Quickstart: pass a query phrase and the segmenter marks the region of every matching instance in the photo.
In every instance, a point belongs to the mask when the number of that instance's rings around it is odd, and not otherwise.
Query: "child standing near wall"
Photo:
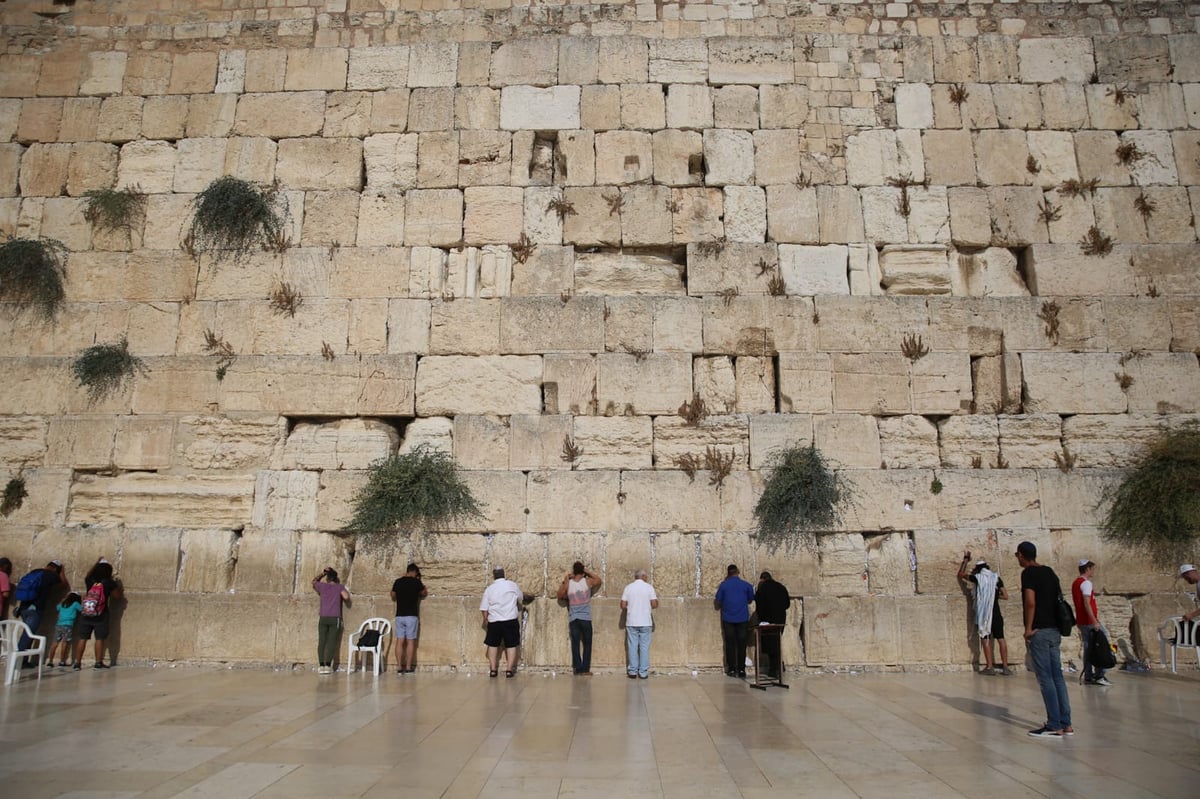
[[[71,592],[67,594],[60,604],[57,609],[58,614],[52,643],[46,660],[47,666],[52,666],[56,648],[62,643],[61,659],[59,666],[64,668],[68,666],[67,658],[71,656],[73,641],[74,637],[73,632],[76,619],[82,607],[81,598],[78,593]]]

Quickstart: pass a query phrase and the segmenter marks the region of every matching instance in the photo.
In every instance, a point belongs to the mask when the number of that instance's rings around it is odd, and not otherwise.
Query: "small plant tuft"
[[[204,336],[205,337],[204,350],[210,355],[216,358],[218,365],[215,372],[218,382],[223,381],[228,369],[237,358],[237,353],[227,341],[210,329],[206,329]]]
[[[65,274],[66,247],[58,240],[18,238],[9,238],[0,245],[0,301],[13,302],[19,313],[32,308],[45,320],[52,320],[65,298],[64,280]]]
[[[709,484],[719,488],[723,487],[723,482],[730,474],[736,455],[735,450],[731,448],[728,454],[723,454],[716,446],[707,446],[705,454],[705,468],[710,471]]]
[[[1117,146],[1115,153],[1118,163],[1129,168],[1147,155],[1137,146],[1136,142],[1130,141],[1123,142]]]
[[[1134,377],[1126,372],[1120,372],[1118,373],[1114,373],[1114,377],[1121,389],[1124,391],[1131,387],[1135,381]]]
[[[716,293],[722,300],[724,306],[729,307],[734,299],[741,293],[737,286],[731,286],[720,290]]]
[[[208,254],[217,259],[228,258],[236,262],[257,248],[278,250],[285,240],[283,216],[278,209],[277,191],[274,187],[261,188],[247,181],[229,175],[217,179],[195,197],[192,204],[194,211],[193,218],[184,242],[185,249],[192,255]]]
[[[623,194],[618,193],[614,196],[604,195],[604,198],[609,207],[609,215],[618,215],[622,210],[624,206],[625,198]]]
[[[569,434],[564,435],[561,459],[571,465],[571,469],[574,470],[577,461],[583,453],[583,448],[578,446],[574,440]]]
[[[324,360],[329,361],[334,360],[335,354],[331,345],[327,342],[323,341],[322,344],[321,354]]]
[[[905,174],[897,178],[888,178],[887,183],[890,187],[900,188],[900,196],[897,202],[897,210],[900,215],[907,218],[911,215],[911,204],[908,189],[913,186],[923,186],[927,185],[927,181],[915,181],[910,174]]]
[[[1041,166],[1037,159],[1032,155],[1027,156],[1026,171],[1033,175],[1039,174],[1041,170]]]
[[[1099,185],[1099,178],[1092,178],[1085,181],[1073,178],[1061,182],[1058,190],[1060,195],[1073,198],[1082,196],[1085,194],[1093,194]]]
[[[87,388],[90,403],[94,403],[122,388],[124,382],[139,373],[144,374],[147,370],[142,360],[129,352],[127,339],[123,338],[116,344],[99,344],[88,348],[74,360],[71,367],[73,375],[81,387]]]
[[[566,288],[560,291],[560,301],[564,304],[568,303],[574,296],[574,288]]]
[[[86,203],[84,211],[84,218],[97,229],[109,231],[124,230],[132,230],[134,224],[144,219],[147,203],[147,197],[137,186],[121,189],[106,189],[90,190],[85,193]]]
[[[702,467],[702,461],[691,453],[686,453],[675,458],[675,463],[689,478],[690,483],[694,482],[696,472]]]
[[[949,89],[949,98],[959,109],[966,102],[970,94],[964,83],[952,83]]]
[[[1111,237],[1103,233],[1097,226],[1093,224],[1079,242],[1080,250],[1087,256],[1102,256],[1111,253],[1113,246],[1113,241]]]
[[[1189,422],[1181,427],[1161,433],[1151,441],[1120,482],[1104,491],[1103,501],[1108,507],[1101,525],[1101,538],[1133,553],[1149,557],[1155,564],[1173,566],[1193,556],[1200,541],[1200,424]]]
[[[521,231],[517,241],[509,245],[514,259],[518,263],[523,264],[527,262],[535,250],[537,245],[529,238],[525,231]]]
[[[938,495],[943,492],[944,487],[943,483],[936,477],[931,481],[930,488],[930,493],[934,495]]]
[[[548,202],[546,209],[547,212],[554,212],[559,218],[561,223],[567,216],[578,215],[573,203],[560,197],[555,197]]]
[[[800,170],[798,175],[793,182],[796,187],[800,189],[805,189],[811,187],[813,183],[812,177],[804,171]]]
[[[1123,105],[1128,101],[1134,98],[1137,95],[1125,84],[1111,86],[1106,89],[1106,96],[1111,97],[1117,105]]]
[[[286,314],[290,317],[294,317],[297,310],[303,303],[303,298],[299,291],[288,282],[280,282],[273,291],[270,297],[270,306],[275,314],[281,315]]]
[[[0,515],[7,517],[22,506],[24,500],[28,495],[25,479],[21,475],[8,480],[4,489],[3,498],[0,502]]]
[[[1078,456],[1069,452],[1064,445],[1061,452],[1055,454],[1055,461],[1059,470],[1064,473],[1068,473],[1072,471],[1076,463]]]
[[[993,468],[998,469],[1009,469],[1009,463],[1004,457],[1001,453],[997,455],[996,463],[994,463]]]
[[[1053,205],[1049,200],[1045,200],[1038,203],[1039,217],[1047,224],[1057,221],[1061,218],[1062,212],[1061,207]]]
[[[924,344],[920,335],[911,333],[906,333],[903,338],[901,344],[901,350],[904,356],[913,362],[921,359],[930,352],[929,348]]]
[[[369,538],[382,537],[390,532],[408,533],[443,528],[452,522],[482,517],[482,509],[467,485],[462,479],[452,458],[448,453],[423,444],[406,453],[397,454],[373,463],[368,470],[367,484],[359,489],[352,500],[353,514],[344,531]]]
[[[840,519],[840,506],[851,499],[849,491],[836,476],[819,450],[813,445],[790,448],[776,454],[762,493],[754,509],[758,538],[772,554],[781,546],[790,551],[800,547],[811,549],[815,547],[817,531],[830,530]]]
[[[1060,326],[1059,315],[1061,308],[1056,301],[1052,300],[1044,301],[1038,313],[1038,317],[1044,322],[1044,332],[1047,338],[1053,343],[1057,344],[1059,340],[1059,330]]]
[[[770,296],[784,296],[786,293],[786,285],[784,279],[779,274],[775,274],[770,277],[767,286],[767,291]]]
[[[1147,196],[1143,189],[1134,200],[1134,208],[1142,217],[1147,224],[1157,209],[1157,204]]]
[[[682,208],[681,202],[673,197],[665,200],[665,210],[672,214],[678,214]]]
[[[695,427],[708,415],[705,402],[698,392],[695,392],[691,401],[684,401],[677,411],[678,415],[684,420],[687,425]]]
[[[982,469],[982,455],[973,455],[971,461],[971,468],[976,469]]]
[[[720,255],[724,250],[727,245],[727,239],[721,237],[702,241],[696,244],[696,250],[697,254],[707,257],[715,257]]]

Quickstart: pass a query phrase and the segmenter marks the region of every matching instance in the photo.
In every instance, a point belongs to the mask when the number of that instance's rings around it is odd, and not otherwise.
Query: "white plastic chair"
[[[348,673],[355,672],[355,653],[370,653],[373,657],[373,671],[376,676],[380,674],[382,669],[382,655],[386,649],[392,626],[390,620],[380,617],[374,617],[366,620],[360,626],[349,638],[348,644],[347,669]],[[359,646],[358,642],[365,631],[374,630],[379,632],[378,642],[373,646]]]
[[[1185,620],[1180,616],[1172,616],[1165,620],[1158,628],[1158,636],[1160,644],[1160,660],[1165,666],[1166,662],[1166,650],[1170,647],[1170,664],[1172,673],[1177,673],[1177,651],[1181,649],[1193,649],[1200,665],[1200,620],[1190,621]]]
[[[26,656],[37,656],[37,675],[39,682],[42,675],[42,666],[47,640],[45,636],[35,635],[23,621],[11,619],[0,621],[0,658],[7,661],[5,671],[5,684],[9,685],[19,680],[22,671],[21,664]],[[24,650],[18,649],[22,634],[29,634],[32,648]]]

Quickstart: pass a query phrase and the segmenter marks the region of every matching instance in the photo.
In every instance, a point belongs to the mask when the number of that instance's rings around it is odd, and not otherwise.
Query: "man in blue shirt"
[[[751,584],[740,578],[738,566],[732,564],[727,567],[727,577],[720,585],[716,593],[714,604],[715,608],[720,611],[724,646],[724,667],[727,675],[746,678],[745,662],[749,625],[750,611],[749,607],[754,598],[754,589]]]

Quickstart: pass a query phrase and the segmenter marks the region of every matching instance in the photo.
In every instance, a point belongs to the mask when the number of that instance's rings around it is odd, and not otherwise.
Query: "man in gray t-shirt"
[[[592,643],[591,595],[602,583],[601,578],[587,570],[581,561],[576,561],[561,583],[557,593],[558,600],[567,600],[568,610],[568,623],[571,645],[573,673],[577,675],[591,676],[590,666]]]

